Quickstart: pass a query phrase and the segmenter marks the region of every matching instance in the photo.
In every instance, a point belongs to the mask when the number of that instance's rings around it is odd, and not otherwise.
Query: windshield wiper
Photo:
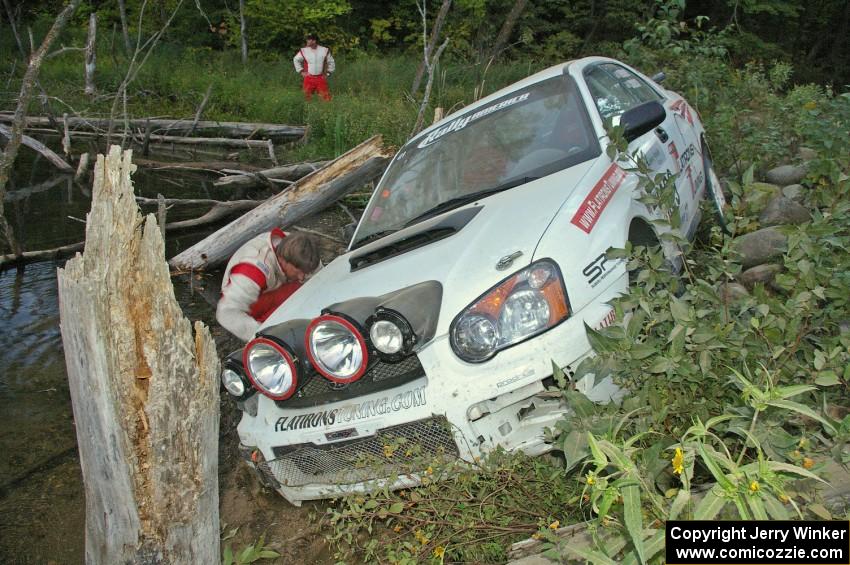
[[[540,178],[536,176],[529,176],[517,178],[497,186],[456,197],[440,203],[428,210],[405,223],[404,227],[410,226],[418,222],[441,213],[461,206],[468,203],[515,187]]]
[[[399,229],[386,229],[371,234],[360,239],[356,241],[352,247],[352,249],[358,248],[370,242],[399,231]]]

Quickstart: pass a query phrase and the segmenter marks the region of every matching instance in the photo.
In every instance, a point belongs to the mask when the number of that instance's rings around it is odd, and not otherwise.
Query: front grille
[[[415,354],[397,363],[387,363],[379,360],[374,363],[362,378],[352,383],[343,385],[337,384],[323,377],[310,366],[306,364],[307,372],[306,377],[296,393],[287,400],[276,401],[277,406],[281,408],[299,408],[312,407],[332,402],[345,400],[392,388],[411,381],[425,375],[424,371]]]
[[[449,424],[443,416],[404,424],[384,429],[371,437],[318,446],[312,443],[273,448],[276,459],[268,462],[269,468],[277,480],[284,486],[301,486],[313,484],[346,485],[375,479],[407,474],[420,471],[436,458],[443,459],[456,459],[459,455]]]

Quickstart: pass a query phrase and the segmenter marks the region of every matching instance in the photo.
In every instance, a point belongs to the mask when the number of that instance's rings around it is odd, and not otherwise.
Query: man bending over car
[[[310,235],[299,233],[288,235],[278,228],[262,234],[245,243],[231,258],[224,273],[221,296],[217,306],[216,318],[220,325],[244,341],[250,341],[263,321],[303,284],[304,280],[317,270],[320,264],[319,247],[316,239]]]

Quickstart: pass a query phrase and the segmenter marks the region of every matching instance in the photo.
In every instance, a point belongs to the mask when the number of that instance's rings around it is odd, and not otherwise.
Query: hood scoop
[[[476,206],[462,209],[450,214],[445,214],[433,219],[424,221],[383,238],[363,247],[349,257],[351,273],[451,236],[463,229],[484,207]]]

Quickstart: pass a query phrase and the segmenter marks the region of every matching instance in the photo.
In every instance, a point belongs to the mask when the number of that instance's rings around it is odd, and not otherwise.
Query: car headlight
[[[264,337],[258,337],[248,343],[243,352],[243,363],[252,384],[263,394],[274,400],[284,400],[290,397],[296,390],[298,382],[298,364],[296,356],[291,352],[287,346]]]
[[[569,304],[560,272],[556,264],[550,260],[540,260],[504,280],[480,297],[453,320],[450,329],[451,347],[461,359],[471,362],[482,362],[492,357],[499,351],[546,331],[569,317]]]
[[[408,321],[399,312],[386,308],[378,308],[375,314],[365,321],[371,344],[383,360],[391,362],[398,361],[408,355],[417,341],[417,337]]]
[[[221,375],[221,381],[225,389],[233,396],[238,398],[243,396],[245,393],[247,388],[241,376],[237,372],[230,368],[224,368]]]
[[[342,384],[356,381],[365,373],[368,361],[368,351],[362,331],[351,321],[341,315],[325,314],[312,321],[306,329],[305,346],[309,360],[318,372],[333,382]]]

